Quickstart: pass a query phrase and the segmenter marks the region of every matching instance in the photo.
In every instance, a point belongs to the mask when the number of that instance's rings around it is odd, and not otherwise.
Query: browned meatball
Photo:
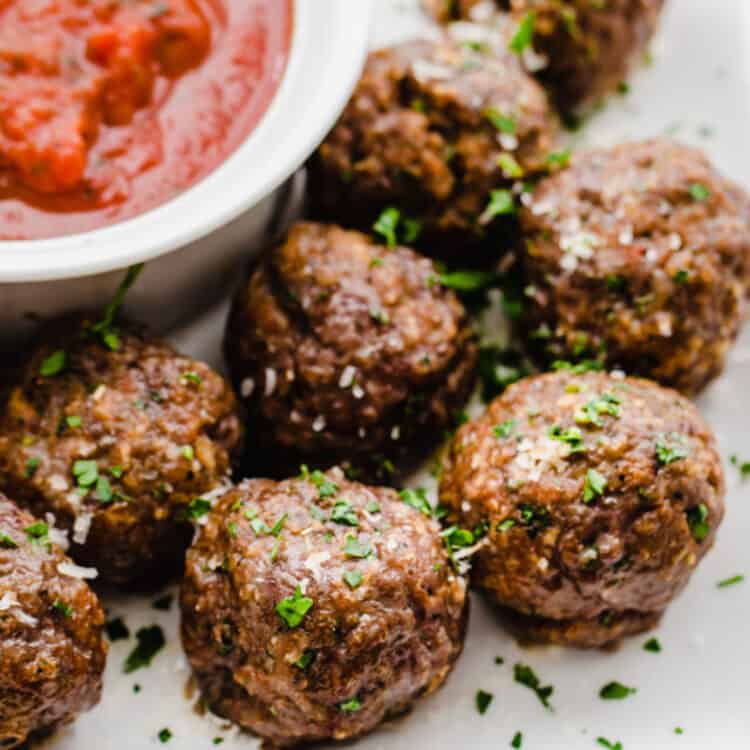
[[[401,501],[395,491],[346,481],[338,469],[326,473],[316,472],[279,483],[268,480],[247,480],[219,500],[188,553],[186,575],[182,590],[182,633],[184,647],[210,708],[279,747],[319,740],[346,740],[370,731],[386,718],[408,710],[420,696],[434,691],[443,683],[462,649],[469,602],[463,578],[455,572],[443,548],[438,523]]]
[[[548,88],[560,111],[571,111],[612,91],[627,77],[632,62],[644,53],[658,23],[664,0],[607,0],[603,2],[588,0],[424,0],[424,4],[433,15],[443,22],[460,19],[481,22],[489,22],[496,27],[498,40],[507,45],[511,43],[523,57],[527,67]],[[523,45],[526,24],[531,28],[528,46]]]
[[[296,472],[303,461],[326,467],[343,462],[381,480],[393,480],[393,471],[424,455],[452,422],[454,412],[461,408],[473,385],[478,346],[465,310],[453,292],[443,287],[433,263],[404,247],[387,248],[374,243],[366,235],[323,224],[298,223],[284,242],[267,255],[237,295],[227,330],[226,349],[235,385],[246,398],[261,446],[251,446],[253,456],[271,453],[270,464],[278,476]],[[267,476],[270,460],[262,460],[259,469]]]
[[[491,228],[506,234],[512,223],[513,204],[508,189],[517,178],[537,174],[546,168],[546,158],[555,147],[558,125],[542,88],[524,73],[516,57],[504,51],[497,55],[490,50],[455,44],[445,39],[438,42],[416,41],[372,53],[363,75],[341,119],[311,161],[310,194],[314,209],[322,216],[368,228],[384,208],[394,206],[420,226],[422,244],[429,253],[451,254],[467,264],[466,249],[484,240]]]
[[[230,454],[241,438],[236,401],[228,384],[208,366],[178,354],[166,344],[143,336],[134,326],[120,331],[107,345],[89,328],[92,321],[83,316],[52,323],[44,330],[0,414],[0,487],[39,516],[51,511],[72,539],[71,555],[82,564],[96,567],[103,580],[125,585],[179,561],[191,534],[188,524],[180,524],[178,517],[195,497],[218,486],[230,472]]]
[[[50,539],[48,525],[20,510],[4,496],[0,494],[0,748],[13,748],[30,738],[40,736],[74,720],[78,714],[91,708],[99,702],[107,649],[102,637],[104,614],[95,595],[79,576],[80,572]]]
[[[571,168],[541,182],[522,213],[528,301],[525,307],[526,326],[537,353],[544,360],[591,357],[693,394],[722,371],[726,355],[744,318],[747,283],[750,278],[750,202],[743,190],[719,175],[700,151],[665,140],[655,140],[581,152],[575,157]]]
[[[473,582],[512,615],[512,619],[525,638],[584,647],[599,647],[654,626],[673,597],[685,586],[693,570],[712,545],[723,515],[724,478],[713,435],[693,405],[677,393],[644,380],[593,373],[579,375],[563,372],[526,379],[510,387],[480,419],[461,428],[454,440],[440,486],[440,501],[450,509],[449,518],[469,528],[485,526],[488,533],[474,560]]]

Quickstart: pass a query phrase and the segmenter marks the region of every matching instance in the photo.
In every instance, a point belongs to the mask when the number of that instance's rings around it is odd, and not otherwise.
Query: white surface
[[[592,750],[599,736],[621,741],[625,750],[750,749],[750,637],[750,582],[719,591],[716,581],[738,573],[750,574],[750,481],[743,485],[727,458],[733,453],[750,460],[750,441],[745,440],[749,415],[748,370],[750,363],[750,330],[733,353],[728,370],[700,401],[701,408],[717,430],[729,480],[728,512],[716,546],[695,574],[686,592],[672,605],[656,635],[664,646],[661,654],[650,654],[641,648],[648,635],[630,640],[616,654],[588,653],[551,648],[521,650],[495,620],[490,610],[475,597],[466,651],[446,686],[409,715],[356,744],[360,750],[495,750],[508,747],[515,731],[523,731],[525,750]],[[672,0],[652,66],[634,78],[632,94],[615,100],[586,128],[585,141],[612,142],[630,136],[647,136],[675,129],[680,138],[703,145],[729,175],[750,184],[750,149],[746,148],[747,98],[750,88],[750,43],[745,37],[749,28],[742,15],[747,0]],[[169,643],[150,668],[123,678],[121,664],[134,642],[118,643],[111,651],[104,699],[100,707],[57,738],[55,750],[118,750],[161,746],[156,736],[166,726],[175,736],[166,747],[175,750],[209,748],[215,735],[227,738],[221,748],[255,749],[257,741],[220,730],[206,718],[197,718],[183,694],[188,675],[176,634],[176,613],[158,613],[140,601],[108,601],[112,614],[125,616],[131,629],[157,622],[165,626]],[[220,308],[174,340],[187,351],[217,364],[224,310]],[[420,25],[412,0],[378,1],[378,41],[412,33]],[[513,682],[512,665],[519,660],[532,666],[545,684],[554,684],[553,712],[547,712],[529,690]],[[601,702],[597,691],[614,679],[638,688],[638,694],[623,701]],[[484,717],[477,714],[473,701],[478,688],[494,693],[494,701]],[[496,654],[505,658],[503,667],[493,664]],[[143,685],[141,694],[131,692],[135,682]],[[685,728],[682,736],[673,734],[676,726]],[[714,134],[701,136],[707,126]]]

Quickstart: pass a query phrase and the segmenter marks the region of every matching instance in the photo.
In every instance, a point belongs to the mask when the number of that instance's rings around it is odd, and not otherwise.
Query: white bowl
[[[244,261],[267,242],[283,220],[291,188],[290,177],[316,148],[340,114],[361,71],[368,44],[370,0],[295,0],[294,26],[291,53],[281,86],[261,122],[235,153],[200,182],[172,200],[138,217],[94,231],[54,239],[0,242],[0,338],[14,338],[26,332],[35,318],[52,316],[74,309],[105,305],[122,277],[122,270],[135,263],[147,262],[146,268],[128,298],[128,309],[134,316],[162,332],[222,294],[241,271]]]

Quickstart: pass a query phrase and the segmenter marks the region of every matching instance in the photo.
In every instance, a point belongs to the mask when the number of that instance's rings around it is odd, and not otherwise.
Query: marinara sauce
[[[221,164],[252,131],[268,107],[283,77],[290,47],[293,13],[292,0],[0,0],[0,239],[40,239],[90,230],[138,215],[174,197]]]

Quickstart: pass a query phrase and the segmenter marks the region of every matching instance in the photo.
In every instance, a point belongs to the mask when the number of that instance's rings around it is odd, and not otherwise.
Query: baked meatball
[[[478,420],[462,427],[453,441],[440,486],[440,501],[449,508],[449,519],[469,528],[486,527],[486,539],[473,560],[473,582],[503,608],[524,638],[583,647],[601,647],[654,626],[673,597],[685,586],[692,572],[712,545],[723,514],[724,478],[713,435],[693,405],[676,392],[644,380],[591,372],[583,375],[561,372],[528,378],[510,387]]]
[[[662,139],[579,152],[570,168],[541,182],[521,214],[526,247],[523,255],[528,297],[524,315],[530,341],[540,360],[598,358],[608,365],[650,378],[693,394],[719,373],[744,317],[747,282],[750,277],[750,201],[744,191],[719,175],[700,151]]]
[[[274,746],[290,746],[318,740],[345,740],[369,732],[385,719],[408,710],[420,696],[432,692],[443,683],[461,652],[469,609],[465,581],[454,570],[446,554],[437,523],[401,500],[395,491],[346,481],[341,470],[335,469],[327,473],[303,471],[303,477],[284,481],[248,480],[222,497],[208,516],[188,554],[181,599],[183,644],[207,703],[214,712],[267,739]]]
[[[97,704],[100,698],[107,649],[102,637],[104,614],[95,595],[78,575],[79,571],[51,540],[49,527],[18,508],[0,494],[0,748],[12,748],[25,742],[27,738],[41,736],[75,719],[77,715]]]
[[[648,44],[656,29],[664,0],[607,0],[603,2],[588,0],[424,0],[424,6],[441,21],[464,20],[489,23],[494,26],[497,39],[504,44],[511,44],[522,56],[527,67],[548,89],[559,109],[568,112],[611,92],[626,78],[632,63],[646,51]],[[531,33],[527,35],[526,29],[529,24]]]
[[[394,480],[394,471],[421,457],[452,422],[455,411],[461,408],[473,385],[479,347],[465,310],[453,292],[443,287],[433,262],[404,247],[387,248],[374,243],[368,236],[329,225],[298,222],[285,240],[265,257],[235,298],[226,336],[226,351],[234,381],[246,401],[260,443],[250,449],[262,474],[267,475],[271,466],[278,477],[296,472],[301,462],[327,467],[341,462],[381,481]]]
[[[52,323],[44,329],[0,414],[0,488],[40,517],[49,512],[71,536],[71,556],[82,565],[97,567],[101,580],[122,585],[135,583],[148,574],[179,564],[190,537],[190,526],[179,518],[195,497],[216,488],[230,472],[230,454],[240,441],[240,425],[235,398],[229,385],[206,365],[180,355],[163,342],[146,337],[136,326],[98,334],[95,317],[79,316]]]
[[[362,77],[342,117],[312,159],[310,196],[314,213],[369,229],[384,208],[398,207],[404,220],[402,238],[420,231],[419,244],[432,254],[450,255],[467,264],[466,248],[481,255],[479,245],[489,238],[506,237],[515,226],[513,201],[509,189],[516,180],[538,174],[547,168],[547,157],[555,148],[558,126],[542,88],[523,71],[517,58],[510,53],[458,44],[443,38],[439,41],[413,41],[372,53]]]

